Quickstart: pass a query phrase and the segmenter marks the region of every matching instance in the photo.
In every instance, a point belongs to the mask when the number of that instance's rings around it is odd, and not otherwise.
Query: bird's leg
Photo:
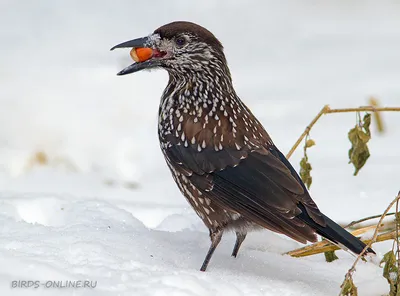
[[[207,268],[209,262],[216,248],[220,242],[222,237],[223,231],[224,230],[219,228],[217,229],[210,230],[210,233],[211,245],[206,256],[202,265],[200,271],[205,271]]]
[[[235,245],[232,252],[232,256],[236,258],[241,245],[245,239],[247,234],[247,232],[238,232],[237,230],[236,235],[236,240]]]

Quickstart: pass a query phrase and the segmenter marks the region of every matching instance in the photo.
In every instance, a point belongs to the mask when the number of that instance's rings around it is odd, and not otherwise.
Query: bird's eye
[[[176,39],[176,44],[181,47],[181,46],[185,45],[186,41],[187,40],[183,37],[179,37],[177,38]]]

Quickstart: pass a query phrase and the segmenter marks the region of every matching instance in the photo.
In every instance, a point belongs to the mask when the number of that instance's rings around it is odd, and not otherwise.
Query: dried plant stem
[[[341,249],[335,245],[327,240],[323,240],[316,243],[297,249],[290,251],[284,254],[286,254],[295,257],[301,257],[313,255],[325,252],[326,251],[331,251]],[[368,231],[376,228],[376,225],[372,225],[357,229],[351,232],[354,236],[358,236]]]
[[[395,199],[391,202],[382,215],[378,223],[372,238],[366,245],[362,252],[359,254],[351,267],[348,271],[345,276],[345,279],[341,287],[340,295],[338,296],[343,295],[344,283],[352,278],[352,274],[355,272],[355,268],[357,264],[364,254],[367,249],[371,247],[371,246],[376,240],[378,235],[379,227],[382,223],[382,222],[386,215],[393,206],[393,205],[399,201],[400,197],[400,191],[399,191]],[[394,232],[396,236],[396,231],[394,231]]]
[[[300,136],[286,156],[289,159],[302,141],[306,135],[308,135],[310,131],[315,124],[321,117],[321,116],[325,114],[336,113],[361,112],[360,111],[376,112],[395,111],[400,112],[400,107],[384,107],[364,106],[356,108],[350,108],[332,109],[328,106],[330,105],[325,105],[310,123],[306,128],[302,135]]]
[[[383,107],[365,106],[361,106],[363,107],[351,108],[331,109],[328,107],[329,108],[325,113],[325,114],[334,113],[338,113],[357,112],[363,111],[368,112],[376,112],[395,111],[400,111],[400,107]]]
[[[339,250],[341,248],[333,244],[328,241],[323,241],[298,249],[286,253],[284,253],[293,257],[304,257],[318,254],[330,251],[334,251]],[[380,242],[388,240],[391,240],[396,238],[396,233],[394,230],[389,232],[378,235],[373,243],[376,242]],[[362,241],[367,244],[373,240],[371,239],[366,239]],[[375,228],[375,226],[372,227]]]
[[[378,225],[368,225],[370,226],[366,226],[362,228],[356,229],[352,231],[351,230],[352,235],[357,236],[359,236],[365,233],[366,232],[371,230],[375,230],[377,226]],[[384,226],[383,222],[379,227],[383,227]]]
[[[353,226],[362,222],[363,222],[374,219],[382,217],[381,216],[381,214],[377,214],[379,215],[375,215],[367,217],[357,220],[353,221],[344,227],[345,228],[349,228]],[[397,214],[394,212],[390,212],[392,213],[387,213],[386,216],[389,216]]]

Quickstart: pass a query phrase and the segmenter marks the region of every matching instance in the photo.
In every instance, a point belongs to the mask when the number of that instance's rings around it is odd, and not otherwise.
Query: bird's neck
[[[167,117],[172,110],[170,109],[179,110],[185,113],[193,113],[202,109],[210,109],[223,99],[229,97],[236,96],[232,83],[232,80],[227,66],[226,69],[222,68],[211,69],[203,68],[198,71],[183,72],[177,73],[173,72],[169,72],[169,81],[163,93],[160,104],[160,120]]]
[[[211,147],[216,151],[222,150],[225,144],[234,149],[238,150],[245,145],[257,148],[261,147],[260,137],[264,137],[269,141],[269,137],[262,126],[250,111],[243,103],[235,93],[230,76],[226,75],[206,75],[199,73],[199,75],[192,75],[170,76],[169,82],[163,94],[160,105],[158,127],[160,143],[163,149],[175,145],[183,145],[185,148],[195,144],[196,151],[200,152],[206,147]],[[244,134],[251,133],[251,139]],[[220,135],[217,140],[216,134]]]

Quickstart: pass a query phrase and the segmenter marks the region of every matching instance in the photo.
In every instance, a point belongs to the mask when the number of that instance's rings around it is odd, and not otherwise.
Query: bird
[[[285,235],[301,243],[317,242],[317,234],[346,250],[356,254],[375,254],[371,248],[364,249],[366,245],[321,212],[296,171],[287,159],[277,147],[261,123],[239,97],[234,89],[231,75],[221,42],[207,29],[194,23],[185,21],[176,21],[160,27],[147,36],[127,41],[114,46],[111,50],[118,48],[148,49],[150,54],[120,71],[117,75],[124,75],[147,69],[165,69],[168,73],[169,79],[160,101],[158,117],[158,134],[161,150],[174,179],[181,192],[208,229],[211,243],[200,270],[205,271],[225,231],[234,231],[237,236],[231,256],[236,257],[248,231],[264,229]]]

